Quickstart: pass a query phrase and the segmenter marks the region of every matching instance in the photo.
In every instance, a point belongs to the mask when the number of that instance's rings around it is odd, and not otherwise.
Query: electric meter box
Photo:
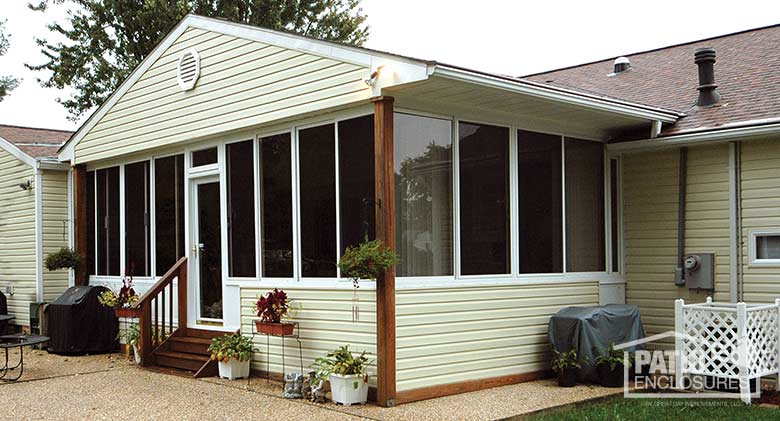
[[[684,277],[686,286],[690,289],[709,290],[714,290],[715,258],[715,253],[701,253],[686,255],[684,261]]]

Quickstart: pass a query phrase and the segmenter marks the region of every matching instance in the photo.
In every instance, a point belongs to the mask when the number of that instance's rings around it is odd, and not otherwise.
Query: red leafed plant
[[[280,323],[282,318],[286,315],[289,309],[289,302],[287,294],[283,290],[275,289],[273,291],[269,291],[265,296],[261,296],[256,302],[257,314],[261,321],[267,323]]]

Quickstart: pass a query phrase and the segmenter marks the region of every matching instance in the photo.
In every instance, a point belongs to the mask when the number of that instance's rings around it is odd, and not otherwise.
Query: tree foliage
[[[19,80],[11,76],[7,76],[0,75],[0,102],[14,89],[18,86]],[[7,51],[9,44],[8,38],[5,34],[5,21],[0,21],[0,56],[4,55]]]
[[[107,98],[183,17],[189,13],[218,18],[360,46],[368,38],[368,28],[365,24],[366,16],[359,7],[360,0],[38,0],[37,4],[29,4],[32,9],[44,12],[50,4],[65,4],[69,5],[67,23],[54,22],[47,26],[53,33],[52,39],[40,38],[36,40],[47,60],[44,64],[27,65],[31,70],[50,71],[50,76],[38,80],[44,87],[71,88],[73,95],[58,100],[69,110],[71,119],[77,119],[87,111],[103,103]]]

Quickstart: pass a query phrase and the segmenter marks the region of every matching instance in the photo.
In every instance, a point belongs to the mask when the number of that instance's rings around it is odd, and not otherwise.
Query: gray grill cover
[[[550,319],[548,327],[548,338],[553,348],[558,351],[564,352],[574,348],[580,358],[587,358],[587,363],[583,364],[579,376],[579,380],[598,381],[594,365],[596,357],[600,354],[600,349],[606,350],[612,342],[616,345],[626,342],[644,338],[644,330],[641,322],[639,309],[635,306],[622,304],[611,304],[597,307],[567,307],[562,309]]]

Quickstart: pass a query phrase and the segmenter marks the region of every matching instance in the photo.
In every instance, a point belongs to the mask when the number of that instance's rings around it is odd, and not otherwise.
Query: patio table
[[[49,341],[49,337],[38,335],[22,334],[16,334],[0,336],[0,349],[5,349],[5,363],[1,369],[0,380],[11,381],[16,381],[22,376],[24,368],[23,348],[27,346],[31,346],[44,343]],[[18,364],[9,367],[9,358],[8,356],[9,350],[15,348],[19,348],[20,355]],[[14,378],[5,378],[9,371],[17,369],[19,369],[18,375]]]

